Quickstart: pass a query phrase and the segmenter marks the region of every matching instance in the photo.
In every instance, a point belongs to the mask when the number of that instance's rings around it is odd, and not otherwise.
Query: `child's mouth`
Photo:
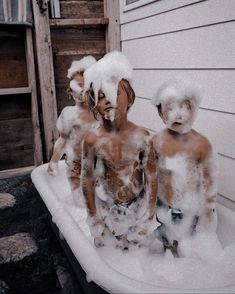
[[[183,124],[179,122],[175,122],[174,121],[173,126],[181,126]]]
[[[105,111],[109,111],[113,108],[112,107],[109,107],[105,108]]]

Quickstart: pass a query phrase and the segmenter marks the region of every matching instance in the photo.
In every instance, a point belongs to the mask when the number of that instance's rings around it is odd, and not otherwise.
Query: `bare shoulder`
[[[146,137],[150,136],[150,132],[146,129],[131,122],[129,122],[130,130],[135,133],[144,136],[142,137]]]
[[[78,108],[75,106],[68,106],[64,108],[63,108],[57,120],[56,125],[57,129],[61,132],[66,133],[66,134],[70,132],[74,121],[77,117],[78,113]]]
[[[162,131],[161,131],[157,133],[154,134],[152,138],[153,146],[156,151],[158,151],[162,145],[162,144],[164,141],[164,140],[166,137],[167,136],[165,130],[164,130]]]
[[[76,114],[77,116],[78,108],[77,106],[67,106],[63,108],[59,117],[59,118],[64,119],[69,119],[70,117],[75,115]]]
[[[88,147],[94,147],[96,145],[97,139],[98,138],[96,134],[93,132],[88,132],[84,137],[84,145]]]
[[[207,138],[203,135],[199,133],[194,130],[192,130],[193,132],[194,140],[197,144],[196,145],[198,149],[199,150],[201,155],[201,159],[203,160],[207,158],[211,155],[212,150],[212,146],[208,138]]]

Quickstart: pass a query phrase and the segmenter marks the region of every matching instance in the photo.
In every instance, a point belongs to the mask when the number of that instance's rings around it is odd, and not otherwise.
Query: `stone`
[[[16,233],[16,234],[9,236],[0,238],[0,264],[12,262],[15,262],[21,260],[25,257],[30,255],[36,252],[38,248],[35,242],[30,236],[29,234],[25,233]]]
[[[9,207],[13,207],[16,201],[15,197],[12,195],[8,193],[0,193],[0,209],[4,209]]]
[[[9,288],[7,284],[6,285],[5,281],[0,280],[0,294],[4,294],[8,292]]]

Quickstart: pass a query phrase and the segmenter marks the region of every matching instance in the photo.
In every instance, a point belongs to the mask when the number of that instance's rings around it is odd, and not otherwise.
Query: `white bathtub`
[[[86,210],[73,206],[68,182],[66,176],[64,160],[59,163],[60,174],[56,177],[52,177],[47,174],[47,164],[37,167],[31,174],[32,180],[48,209],[54,222],[69,246],[77,260],[85,272],[88,281],[93,281],[98,285],[107,291],[113,293],[235,293],[235,213],[221,205],[218,204],[218,236],[224,248],[222,255],[218,257],[218,262],[212,265],[205,262],[189,259],[174,259],[168,258],[154,254],[149,254],[146,249],[140,249],[127,252],[121,252],[121,250],[104,247],[98,249],[94,247],[92,238],[86,223]]]

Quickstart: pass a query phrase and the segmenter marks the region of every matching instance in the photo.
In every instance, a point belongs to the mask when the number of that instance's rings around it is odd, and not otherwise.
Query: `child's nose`
[[[178,112],[177,115],[177,120],[182,120],[182,116],[181,112]]]

